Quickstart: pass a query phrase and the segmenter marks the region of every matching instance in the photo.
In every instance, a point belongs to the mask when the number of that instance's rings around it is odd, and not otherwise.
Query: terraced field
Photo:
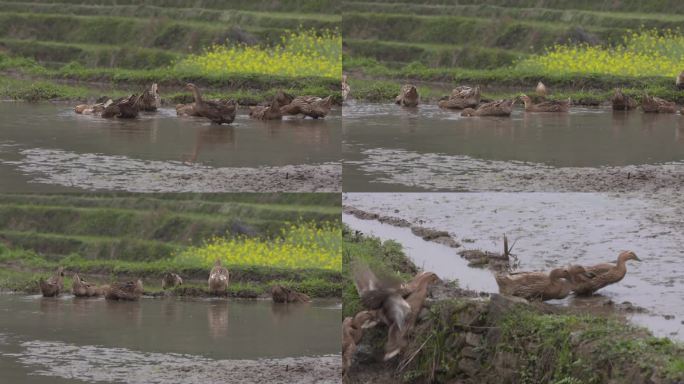
[[[208,269],[200,264],[176,264],[174,257],[191,246],[200,246],[213,237],[246,237],[272,241],[291,223],[308,222],[339,227],[340,214],[339,195],[330,194],[158,195],[0,195],[0,288],[35,290],[35,279],[59,265],[65,266],[69,271],[87,273],[107,280],[107,276],[126,277],[141,276],[146,278],[146,285],[152,289],[160,284],[159,279],[166,270],[177,270],[189,281],[197,280],[197,287],[202,288]],[[256,265],[230,267],[236,294],[262,292],[275,280],[283,280],[315,295],[332,296],[338,288],[339,271],[267,268]]]
[[[533,86],[539,78],[536,74],[510,70],[515,63],[532,55],[544,53],[547,48],[556,44],[573,44],[580,43],[609,45],[619,43],[628,31],[642,28],[677,29],[684,21],[684,5],[674,1],[651,2],[625,1],[591,1],[565,2],[552,0],[524,1],[487,0],[483,1],[427,0],[417,4],[406,0],[352,1],[346,2],[343,15],[344,55],[344,70],[365,81],[352,81],[354,96],[363,99],[387,99],[397,92],[396,84],[407,79],[437,82],[472,83],[520,88]],[[667,94],[665,88],[672,88],[671,77],[632,78],[625,76],[603,76],[579,79],[575,76],[559,75],[543,77],[544,82],[566,93],[559,96],[588,96],[577,93],[595,91],[595,96],[603,97],[602,92],[616,86],[639,88],[647,84],[653,93],[673,99],[672,91]],[[426,87],[422,93],[429,98],[438,96]],[[371,82],[366,79],[387,80]]]
[[[332,91],[338,91],[337,81],[323,78],[280,78],[272,76],[251,75],[234,78],[197,76],[193,79],[171,79],[167,69],[186,55],[200,53],[213,44],[254,44],[269,45],[278,43],[285,32],[303,29],[338,31],[341,18],[334,2],[319,0],[282,4],[277,3],[238,1],[234,2],[175,0],[161,0],[149,2],[103,1],[88,2],[72,1],[47,2],[37,1],[0,1],[0,75],[16,77],[17,72],[24,77],[69,81],[70,86],[74,81],[115,83],[118,88],[137,89],[145,82],[158,81],[167,86],[167,90],[189,80],[219,89],[217,96],[234,96],[238,90],[251,89],[253,93],[266,92],[275,88],[326,95]],[[15,85],[5,79],[0,95],[13,98],[17,93],[10,92]],[[72,99],[74,90],[63,84],[58,93]],[[34,64],[11,59],[24,58],[35,60],[39,67]],[[81,90],[76,93],[82,96],[98,96],[94,91],[89,94]]]

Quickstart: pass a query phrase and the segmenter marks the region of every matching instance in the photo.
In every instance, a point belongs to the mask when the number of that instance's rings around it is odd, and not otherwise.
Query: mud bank
[[[301,164],[297,165],[252,167],[212,167],[174,161],[139,160],[125,156],[81,153],[52,149],[34,148],[20,151],[22,159],[18,161],[0,160],[0,164],[16,167],[24,175],[29,178],[30,183],[45,184],[90,191],[165,192],[202,192],[207,193],[224,192],[341,192],[342,168],[339,163],[327,163],[316,165]]]
[[[489,299],[460,297],[428,302],[422,313],[409,345],[402,355],[388,363],[381,363],[386,329],[382,328],[367,332],[355,356],[349,379],[353,383],[371,382],[378,383],[410,382],[463,383],[518,383],[522,382],[575,383],[585,382],[616,383],[680,383],[684,378],[684,348],[665,339],[654,338],[645,330],[631,327],[614,318],[572,314],[544,304],[531,304],[519,299],[494,295]]]
[[[527,192],[639,192],[649,193],[667,191],[680,194],[684,188],[684,163],[676,162],[622,166],[584,167],[554,167],[539,163],[479,159],[467,156],[450,155],[435,153],[422,153],[399,149],[378,149],[365,150],[361,152],[366,158],[362,161],[346,161],[345,164],[357,166],[362,172],[373,175],[374,190],[391,189],[388,185],[395,185],[418,190],[476,192],[484,191]]]
[[[340,357],[336,355],[313,357],[299,357],[272,359],[238,360],[216,360],[190,355],[153,353],[144,353],[122,348],[107,348],[95,346],[80,346],[59,342],[37,341],[27,341],[20,344],[20,351],[13,353],[4,353],[4,358],[16,359],[21,365],[35,367],[34,374],[54,378],[72,379],[95,382],[160,383],[176,382],[191,383],[225,383],[230,382],[253,383],[338,383],[340,375]]]

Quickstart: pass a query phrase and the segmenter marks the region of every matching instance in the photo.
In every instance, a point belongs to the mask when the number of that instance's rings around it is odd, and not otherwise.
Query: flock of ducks
[[[505,99],[482,103],[480,92],[480,87],[460,86],[453,89],[451,93],[438,101],[438,106],[444,109],[461,110],[461,116],[469,117],[476,116],[510,116],[514,106],[518,101],[523,102],[525,112],[568,112],[572,103],[570,97],[566,100],[553,100],[547,99],[547,87],[540,81],[535,90],[535,95],[531,97],[523,93],[515,99]],[[640,105],[633,97],[624,94],[620,88],[616,88],[610,100],[614,110],[632,110],[640,106],[644,113],[675,113],[679,111],[684,115],[684,107],[680,110],[676,103],[645,94]],[[410,83],[402,86],[398,95],[395,99],[395,103],[404,107],[417,107],[420,102],[420,98],[416,87]],[[345,75],[342,79],[342,92],[343,100],[346,101],[352,91]],[[684,89],[684,71],[676,78],[676,85],[678,89]]]
[[[440,281],[436,274],[429,272],[421,272],[407,283],[402,283],[393,278],[379,278],[365,264],[355,263],[352,267],[354,282],[364,309],[353,316],[347,317],[342,322],[343,360],[343,375],[347,374],[352,362],[352,358],[365,330],[382,323],[388,327],[387,339],[384,349],[384,360],[389,360],[398,355],[407,344],[407,336],[414,326],[427,296],[429,286]],[[626,274],[626,262],[630,260],[641,261],[633,251],[624,251],[619,254],[616,263],[604,263],[592,266],[572,265],[568,267],[554,269],[548,273],[540,272],[518,272],[506,274],[496,274],[495,278],[501,294],[520,297],[529,300],[549,300],[566,298],[572,291],[577,295],[590,295],[602,288],[621,281]]]
[[[553,269],[548,274],[543,272],[520,272],[505,274],[496,274],[495,278],[498,285],[500,293],[524,298],[530,300],[544,300],[563,299],[573,292],[577,295],[590,295],[607,286],[621,281],[626,274],[626,262],[630,260],[641,261],[633,251],[624,251],[619,254],[616,263],[604,263],[592,266],[571,265],[570,267]]]
[[[295,96],[279,91],[273,99],[260,105],[250,107],[250,118],[261,120],[279,120],[288,115],[308,117],[316,119],[325,117],[330,111],[332,104],[332,95],[325,98],[313,96]],[[134,94],[114,100],[104,97],[99,100],[94,104],[81,104],[74,107],[76,114],[98,115],[104,118],[118,118],[129,119],[136,118],[140,111],[157,111],[161,106],[161,100],[156,82],[139,95]],[[234,100],[204,100],[198,86],[189,82],[185,87],[193,93],[194,103],[176,105],[177,116],[205,117],[215,124],[231,124],[235,119],[238,107],[238,103]]]
[[[77,273],[73,273],[71,293],[76,297],[98,297],[103,296],[108,300],[121,300],[136,301],[144,294],[142,279],[122,282],[116,282],[109,285],[98,286],[83,279]],[[209,274],[208,283],[208,290],[211,295],[224,296],[228,294],[229,280],[229,271],[222,264],[220,260],[216,261]],[[64,281],[65,273],[63,267],[59,267],[55,273],[47,279],[40,278],[39,283],[40,291],[44,297],[55,297],[64,292]],[[287,287],[276,285],[271,288],[272,300],[277,303],[301,303],[310,301],[310,297],[302,293],[296,292]],[[183,279],[177,273],[167,272],[162,279],[162,289],[167,290],[183,285]]]

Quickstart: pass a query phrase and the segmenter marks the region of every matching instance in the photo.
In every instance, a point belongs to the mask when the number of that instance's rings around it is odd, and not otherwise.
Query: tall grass
[[[516,65],[516,69],[547,75],[568,73],[581,74],[599,74],[635,77],[656,76],[676,76],[684,67],[684,38],[679,30],[669,30],[660,31],[654,29],[628,33],[624,36],[622,42],[614,46],[606,46],[581,44],[577,45],[555,45],[547,50],[545,54],[531,57],[521,61]]]
[[[339,78],[342,70],[342,45],[341,34],[327,30],[319,33],[313,30],[302,30],[297,32],[288,32],[281,39],[281,43],[271,46],[249,45],[236,45],[232,46],[214,45],[198,55],[191,55],[177,63],[175,67],[178,71],[194,73],[204,75],[214,75],[238,73],[275,75],[299,77],[306,76],[319,76],[333,78]]]

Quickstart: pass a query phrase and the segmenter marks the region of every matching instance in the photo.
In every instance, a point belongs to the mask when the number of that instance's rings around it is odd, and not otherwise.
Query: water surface
[[[339,354],[339,329],[341,309],[338,301],[318,300],[310,304],[294,305],[275,304],[268,301],[251,301],[156,299],[144,299],[139,302],[112,302],[101,299],[77,299],[67,295],[57,298],[2,294],[0,298],[0,370],[4,378],[12,378],[17,382],[61,382],[56,377],[93,381],[99,380],[117,382],[141,379],[136,369],[152,373],[163,365],[172,370],[184,366],[196,368],[203,365],[224,364],[235,361],[258,370],[259,362],[270,363],[288,359],[307,359],[330,358]]]
[[[434,105],[423,105],[412,109],[399,107],[393,104],[351,103],[344,106],[344,191],[478,190],[469,188],[469,183],[484,176],[492,179],[487,190],[500,190],[495,179],[506,172],[526,173],[541,172],[553,175],[555,170],[563,168],[576,168],[625,167],[643,165],[655,166],[676,163],[684,167],[684,133],[684,117],[678,114],[644,114],[639,111],[615,112],[606,108],[573,107],[570,113],[525,113],[518,107],[510,118],[494,117],[470,118],[460,117],[460,111],[443,110]]]
[[[340,164],[341,116],[339,110],[331,112],[330,116],[320,120],[289,118],[282,121],[257,121],[249,119],[242,108],[233,124],[217,126],[202,118],[178,118],[173,109],[165,108],[153,113],[142,113],[138,119],[103,119],[99,117],[75,114],[70,106],[65,105],[1,102],[0,113],[3,117],[0,123],[0,177],[3,181],[2,190],[8,192],[33,191],[58,191],[82,189],[118,190],[126,188],[110,181],[122,178],[134,185],[135,177],[126,180],[125,175],[139,173],[143,175],[165,174],[169,178],[182,178],[206,172],[208,179],[219,179],[215,174],[217,170],[257,171],[264,168],[277,170],[284,167],[300,167],[309,171]],[[79,174],[104,180],[100,184],[80,186]],[[146,184],[155,184],[152,176],[143,179]],[[223,191],[231,191],[228,184]],[[209,183],[198,179],[197,183]],[[54,172],[62,177],[53,177]]]

